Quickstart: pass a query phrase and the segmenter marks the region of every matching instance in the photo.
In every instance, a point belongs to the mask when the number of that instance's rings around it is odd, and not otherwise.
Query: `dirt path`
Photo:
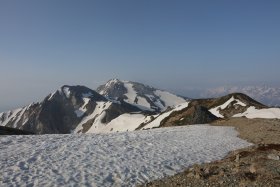
[[[225,120],[221,120],[214,123],[211,125],[234,126],[239,133],[239,136],[244,139],[255,144],[255,146],[248,148],[232,152],[227,157],[222,160],[207,164],[197,165],[192,167],[181,173],[148,183],[142,186],[207,186],[280,186],[280,120],[270,119],[257,119],[235,118]]]

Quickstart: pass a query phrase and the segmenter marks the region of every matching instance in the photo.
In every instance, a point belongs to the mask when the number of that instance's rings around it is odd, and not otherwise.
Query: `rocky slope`
[[[159,125],[156,127],[178,126],[182,125],[199,124],[203,124],[212,122],[219,119],[234,117],[251,116],[256,116],[252,118],[280,118],[280,109],[274,108],[270,108],[256,101],[244,94],[238,93],[234,93],[222,97],[207,99],[199,99],[191,100],[186,107],[179,110],[173,112],[160,121]]]

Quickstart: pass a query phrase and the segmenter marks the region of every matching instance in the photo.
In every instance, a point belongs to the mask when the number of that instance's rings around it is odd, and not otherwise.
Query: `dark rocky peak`
[[[187,125],[196,124],[203,124],[210,123],[218,119],[220,119],[214,115],[210,112],[209,112],[207,108],[199,105],[191,105],[186,108],[182,110],[173,112],[173,113],[162,121],[160,127],[177,126]]]
[[[124,84],[124,82],[117,79],[110,79],[106,84],[99,86],[96,90],[98,93],[106,97],[116,100],[124,99],[124,96],[127,92],[128,91]]]
[[[65,96],[70,95],[71,97],[71,95],[77,98],[91,98],[92,100],[99,101],[106,101],[106,98],[105,98],[101,95],[95,91],[87,87],[78,85],[76,86],[68,86],[66,85],[61,88],[64,92],[67,95]]]
[[[44,99],[49,101],[54,100],[59,100],[63,99],[70,100],[76,100],[82,102],[84,98],[88,98],[92,100],[93,101],[107,101],[107,99],[103,96],[99,94],[95,91],[90,89],[90,88],[83,86],[79,86],[81,85],[73,86],[65,85],[60,88],[60,89],[53,93],[46,97],[48,98]]]

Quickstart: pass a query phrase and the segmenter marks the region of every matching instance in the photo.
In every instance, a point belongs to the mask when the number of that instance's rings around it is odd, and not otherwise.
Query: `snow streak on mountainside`
[[[159,127],[162,121],[168,117],[171,114],[176,111],[179,111],[184,109],[188,107],[188,102],[185,102],[185,103],[178,105],[174,107],[169,111],[164,112],[160,114],[152,115],[146,115],[139,113],[122,114],[106,124],[92,125],[90,129],[86,132],[89,133],[103,133],[118,132],[133,131],[137,129],[141,129],[141,130]],[[75,132],[79,132],[79,129],[76,129]]]
[[[182,104],[181,104],[177,106],[173,109],[169,111],[167,111],[159,115],[153,117],[155,118],[155,119],[146,125],[142,128],[141,128],[142,130],[147,129],[158,127],[160,126],[161,122],[172,114],[172,112],[179,111],[184,109],[187,108],[189,103],[187,102]]]
[[[259,86],[229,86],[225,87],[221,87],[210,89],[202,93],[200,96],[206,98],[218,97],[232,93],[240,92],[245,94],[260,102],[269,106],[280,106],[280,89],[279,87]]]
[[[132,186],[177,173],[194,164],[209,162],[223,158],[230,151],[246,147],[251,144],[237,137],[237,133],[232,127],[219,127],[199,125],[185,127],[165,128],[151,130],[119,133],[113,133],[106,135],[50,135],[28,136],[9,136],[0,138],[0,155],[1,175],[0,186],[100,186]]]
[[[239,100],[234,98],[234,97],[233,95],[230,99],[221,105],[211,109],[209,111],[216,116],[220,118],[224,118],[225,117],[221,114],[220,113],[219,111],[222,110],[226,109],[230,104],[234,105],[234,107],[239,106],[237,105],[245,107],[247,105],[245,104]]]
[[[165,111],[168,107],[172,107],[185,102],[186,100],[181,97],[162,90],[157,89],[140,83],[127,81],[121,81],[117,79],[112,79],[105,84],[97,88],[97,92],[106,97],[115,100],[121,100],[134,105],[144,110],[157,111]]]

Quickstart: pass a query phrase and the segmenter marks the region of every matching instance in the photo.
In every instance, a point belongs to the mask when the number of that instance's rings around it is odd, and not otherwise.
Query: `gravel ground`
[[[239,136],[244,139],[255,144],[255,145],[249,148],[242,149],[232,152],[225,158],[221,160],[207,164],[197,165],[191,167],[184,171],[173,176],[164,178],[151,182],[147,183],[141,186],[152,186],[150,187],[161,186],[163,187],[168,186],[273,186],[280,186],[280,120],[272,119],[256,119],[236,118],[232,118],[227,120],[221,120],[214,123],[211,125],[226,126],[234,126],[239,133]]]

